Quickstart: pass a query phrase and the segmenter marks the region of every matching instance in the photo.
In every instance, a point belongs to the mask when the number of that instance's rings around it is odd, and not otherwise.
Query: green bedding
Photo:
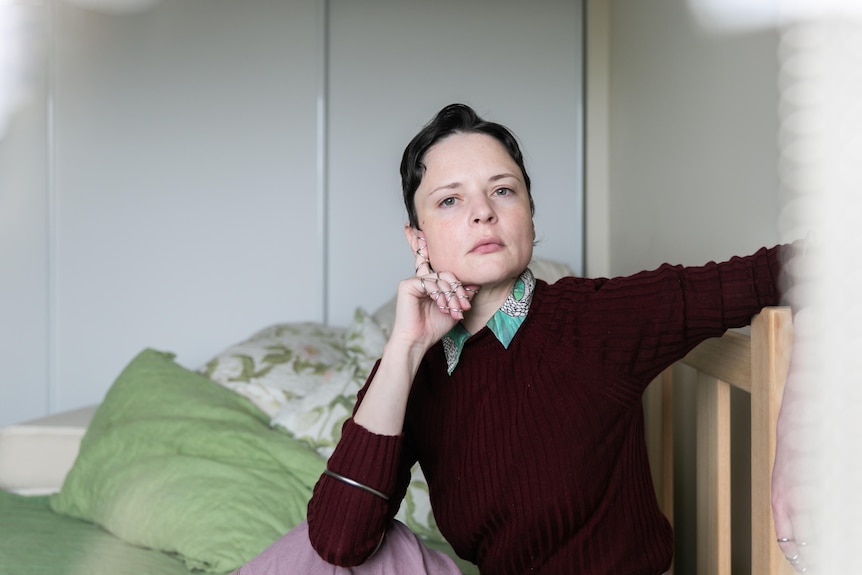
[[[54,513],[50,507],[49,497],[24,497],[0,490],[0,575],[15,575],[25,573],[29,575],[187,575],[201,572],[189,570],[179,557],[129,544],[105,531],[94,524]],[[430,541],[427,545],[452,555],[465,575],[478,575],[478,570],[475,566],[457,558],[446,543]]]
[[[268,418],[247,399],[175,363],[172,354],[147,349],[134,358],[115,381],[89,425],[75,463],[59,492],[50,499],[54,512],[96,523],[126,542],[180,556],[188,568],[214,573],[230,572],[254,557],[305,518],[307,504],[315,483],[325,467],[324,459],[308,446],[269,427]]]
[[[77,458],[59,493],[46,497],[22,497],[3,492],[0,496],[0,575],[124,575],[155,575],[196,572],[227,573],[247,562],[304,519],[311,490],[325,467],[325,460],[308,445],[269,426],[269,418],[249,400],[176,363],[172,354],[146,349],[133,359],[117,378],[89,424]],[[453,554],[442,538],[428,545]],[[463,564],[466,573],[475,569]]]
[[[190,573],[181,560],[161,552],[138,547],[125,542],[91,523],[56,514],[51,510],[48,497],[23,497],[0,490],[0,573],[7,575],[25,574],[32,575],[186,575]]]

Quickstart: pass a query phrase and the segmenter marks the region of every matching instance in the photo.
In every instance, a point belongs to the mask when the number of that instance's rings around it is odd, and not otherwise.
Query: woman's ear
[[[424,232],[413,227],[409,223],[404,225],[404,229],[405,237],[412,251],[415,255],[420,247],[424,247]],[[420,244],[420,240],[422,240],[421,245]]]
[[[430,262],[424,234],[421,230],[414,228],[407,223],[404,227],[405,237],[411,248],[416,266],[417,275],[421,270],[426,269],[429,273],[433,271]]]

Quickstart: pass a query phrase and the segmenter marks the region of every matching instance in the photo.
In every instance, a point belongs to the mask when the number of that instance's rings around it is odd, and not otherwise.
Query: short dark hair
[[[457,133],[476,133],[488,135],[499,141],[522,172],[530,203],[531,214],[536,210],[531,193],[531,182],[524,164],[523,156],[516,138],[512,132],[503,125],[485,120],[478,116],[472,108],[464,104],[455,103],[444,107],[410,142],[403,153],[400,169],[404,202],[410,225],[416,229],[420,229],[416,212],[414,198],[425,172],[424,158],[429,149],[440,140]]]

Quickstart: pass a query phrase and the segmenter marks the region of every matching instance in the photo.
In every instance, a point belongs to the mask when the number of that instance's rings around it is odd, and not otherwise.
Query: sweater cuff
[[[752,316],[764,307],[780,304],[781,264],[781,246],[770,249],[761,249],[748,258],[734,258],[726,265],[721,267],[721,283],[725,321],[733,327],[749,324]],[[744,304],[748,301],[755,301],[758,309],[752,310],[749,305]]]
[[[398,466],[403,444],[403,434],[392,436],[373,433],[349,418],[342,427],[342,435],[336,449],[327,463],[327,468],[332,471],[390,496],[395,492],[398,478]]]

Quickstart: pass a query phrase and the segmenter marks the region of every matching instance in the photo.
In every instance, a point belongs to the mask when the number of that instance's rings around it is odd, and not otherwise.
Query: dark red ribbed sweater
[[[390,502],[324,475],[317,485],[307,513],[312,544],[329,562],[345,565],[360,563],[373,551],[406,490],[410,466],[418,459],[429,483],[435,516],[441,531],[460,556],[478,564],[483,574],[658,575],[669,569],[673,550],[672,529],[657,507],[645,448],[641,397],[646,386],[660,372],[706,338],[720,335],[728,328],[745,326],[762,307],[779,303],[779,250],[775,248],[747,257],[701,267],[663,266],[656,270],[613,280],[565,278],[550,286],[539,280],[528,316],[507,351],[487,328],[470,338],[452,375],[447,375],[444,353],[439,343],[428,351],[412,387],[403,436],[376,436],[350,420],[344,426],[342,438],[328,465],[331,470],[392,495]]]

